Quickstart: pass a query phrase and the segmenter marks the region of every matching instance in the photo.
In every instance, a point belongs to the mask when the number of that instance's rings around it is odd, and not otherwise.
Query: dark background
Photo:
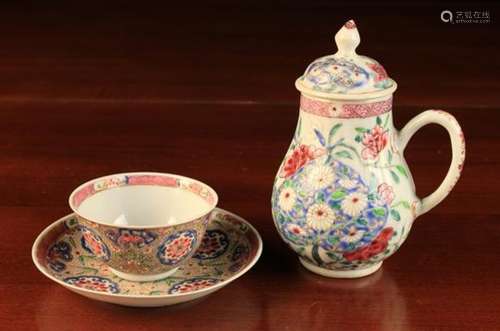
[[[499,165],[500,41],[499,6],[495,3],[425,3],[371,2],[359,3],[324,1],[272,1],[134,2],[51,1],[46,3],[14,2],[0,4],[0,241],[0,329],[76,330],[110,328],[142,330],[157,329],[279,330],[326,329],[402,330],[409,329],[499,329],[500,293]],[[399,85],[394,98],[394,116],[398,129],[413,116],[428,108],[442,108],[454,114],[465,129],[467,156],[463,176],[447,200],[417,221],[405,245],[385,263],[382,271],[361,280],[330,280],[305,272],[275,232],[270,211],[270,196],[274,176],[291,139],[298,115],[298,94],[292,83],[315,58],[335,52],[334,35],[344,22],[353,17],[362,36],[358,53],[378,59]],[[198,303],[176,307],[153,309],[131,309],[91,301],[57,286],[41,275],[31,263],[30,250],[33,240],[46,225],[68,213],[67,196],[79,183],[104,174],[144,170],[178,173],[206,181],[219,192],[220,206],[241,215],[255,225],[264,238],[264,254],[256,267],[242,278]],[[448,139],[445,130],[431,126],[418,133],[405,152],[421,197],[433,191],[444,177],[450,160]],[[453,11],[489,11],[490,24],[451,24],[440,21],[440,12],[446,9]]]

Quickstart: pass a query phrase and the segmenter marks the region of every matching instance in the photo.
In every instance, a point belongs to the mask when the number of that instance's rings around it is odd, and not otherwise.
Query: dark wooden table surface
[[[80,2],[0,5],[0,253],[0,329],[5,330],[309,330],[430,330],[500,330],[500,114],[499,7],[493,4],[429,5],[347,5],[329,2],[221,2],[149,5],[137,2],[133,5]],[[400,85],[394,99],[397,128],[426,108],[443,108],[454,114],[463,126],[467,142],[467,160],[460,182],[444,202],[416,222],[409,237],[398,253],[385,262],[381,272],[359,280],[332,280],[306,272],[275,232],[270,210],[270,196],[274,176],[289,143],[298,115],[298,94],[292,83],[315,57],[335,52],[333,35],[345,20],[355,18],[363,40],[358,52],[377,58]],[[67,195],[81,182],[108,173],[143,170],[179,173],[206,181],[219,191],[220,206],[245,217],[262,233],[265,251],[256,266],[239,280],[197,303],[153,309],[134,309],[91,301],[64,289],[41,275],[31,262],[30,249],[37,234],[52,221],[68,213]],[[445,130],[430,126],[417,134],[405,153],[421,196],[431,192],[443,178],[450,160],[449,142]],[[492,21],[488,24],[445,24],[438,19],[443,9],[467,11],[488,10]]]

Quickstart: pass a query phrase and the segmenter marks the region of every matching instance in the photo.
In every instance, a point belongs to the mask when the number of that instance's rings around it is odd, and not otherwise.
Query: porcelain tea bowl
[[[203,238],[212,212],[216,206],[218,199],[216,192],[209,186],[199,181],[186,177],[170,174],[146,172],[135,172],[111,175],[91,180],[81,185],[72,192],[69,198],[69,205],[76,215],[79,227],[82,232],[81,243],[85,250],[102,260],[114,274],[121,278],[131,281],[153,281],[165,278],[172,274],[195,253]]]

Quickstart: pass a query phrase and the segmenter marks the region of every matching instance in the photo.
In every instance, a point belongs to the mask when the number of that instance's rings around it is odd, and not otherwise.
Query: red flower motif
[[[362,157],[365,159],[375,159],[378,155],[385,147],[388,141],[388,135],[386,131],[384,131],[382,127],[377,124],[373,129],[368,132],[364,133],[362,144],[365,146],[362,151]]]
[[[144,239],[142,237],[128,234],[124,234],[120,236],[118,240],[120,244],[125,246],[129,244],[134,244],[139,245],[144,243]]]
[[[314,149],[314,147],[308,146],[302,144],[294,150],[290,156],[286,159],[280,175],[282,177],[289,177],[291,176],[308,162],[324,154],[325,153],[324,149],[320,148]]]
[[[362,260],[367,260],[372,257],[382,252],[387,248],[389,239],[391,238],[394,232],[393,227],[389,227],[382,230],[376,238],[368,245],[351,252],[347,252],[343,254],[344,258],[349,261],[359,260],[364,261]]]
[[[387,79],[388,77],[386,70],[383,67],[383,66],[378,63],[368,63],[368,65],[376,74],[375,80],[376,82]]]
[[[394,192],[393,188],[389,185],[385,183],[383,183],[378,186],[377,191],[379,195],[387,204],[391,204],[394,198]]]
[[[388,227],[388,228],[383,229],[379,235],[378,234],[377,239],[379,239],[387,241],[391,238],[394,232],[393,228],[392,227]]]
[[[187,238],[176,238],[167,248],[167,253],[170,257],[177,258],[181,257],[187,254],[190,248],[191,244],[191,239]]]
[[[91,248],[91,249],[94,254],[99,256],[100,255],[104,252],[103,251],[101,243],[96,240],[94,236],[93,236],[87,232],[86,231],[83,235],[83,236],[88,244]]]

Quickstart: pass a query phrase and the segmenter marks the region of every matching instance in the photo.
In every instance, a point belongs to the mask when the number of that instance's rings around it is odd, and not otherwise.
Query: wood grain
[[[449,26],[438,20],[442,8],[431,5],[397,6],[389,2],[381,6],[294,2],[240,2],[218,1],[210,4],[142,5],[75,3],[6,5],[1,12],[0,89],[0,211],[2,223],[0,234],[0,323],[2,330],[75,330],[100,329],[143,330],[318,330],[322,329],[383,330],[496,330],[500,324],[500,250],[499,157],[500,141],[498,24]],[[418,219],[403,247],[373,276],[357,280],[330,280],[307,272],[276,234],[270,212],[270,195],[275,174],[290,141],[298,115],[298,95],[292,83],[314,57],[334,52],[333,35],[343,20],[354,16],[362,33],[361,53],[378,58],[400,85],[395,97],[395,120],[398,128],[425,108],[440,107],[452,112],[463,126],[467,143],[467,158],[463,176],[450,196],[434,210]],[[30,248],[37,234],[54,220],[68,213],[67,196],[79,183],[94,177],[117,172],[139,170],[170,172],[195,177],[212,185],[219,193],[221,207],[240,214],[256,226],[264,240],[264,254],[253,270],[237,281],[199,302],[169,308],[135,309],[94,302],[67,291],[42,276],[31,263]],[[432,125],[416,135],[405,152],[420,196],[430,193],[445,175],[450,159],[447,133]],[[449,8],[485,8],[496,14],[498,6],[489,3]]]

